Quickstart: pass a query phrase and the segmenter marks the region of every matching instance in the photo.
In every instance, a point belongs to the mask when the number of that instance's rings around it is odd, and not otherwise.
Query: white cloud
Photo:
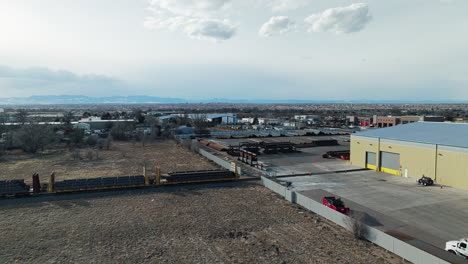
[[[294,28],[294,22],[290,20],[287,16],[275,16],[270,18],[267,22],[263,24],[259,31],[259,35],[264,37],[268,37],[274,35],[280,35],[284,34],[288,32],[292,29]]]
[[[356,3],[345,7],[340,7],[328,9],[321,13],[313,14],[305,19],[305,22],[309,25],[308,32],[331,32],[337,34],[357,32],[362,30],[372,18],[369,11],[368,5],[364,3]]]
[[[270,0],[268,1],[268,5],[272,10],[274,12],[282,12],[294,10],[307,6],[310,2],[309,0]]]
[[[231,4],[231,0],[151,0],[148,10],[153,14],[145,19],[144,26],[150,29],[165,29],[173,31],[179,30],[185,33],[192,38],[213,40],[217,41],[230,39],[235,35],[236,27],[227,19],[220,19],[216,17]]]
[[[184,30],[190,37],[195,38],[202,39],[221,40],[225,40],[229,39],[235,35],[236,29],[230,22],[226,20],[208,19],[201,19],[193,23],[187,25]]]

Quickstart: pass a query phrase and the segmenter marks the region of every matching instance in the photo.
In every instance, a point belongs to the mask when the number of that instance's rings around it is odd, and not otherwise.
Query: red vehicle
[[[345,207],[344,202],[340,199],[342,198],[338,198],[330,196],[331,197],[323,197],[322,200],[322,204],[334,210],[344,214],[347,215],[349,215],[350,209],[347,207]]]
[[[350,155],[341,155],[340,158],[342,160],[350,160]]]

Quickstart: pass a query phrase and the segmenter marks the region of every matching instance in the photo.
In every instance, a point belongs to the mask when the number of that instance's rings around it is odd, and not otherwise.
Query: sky
[[[86,95],[90,96],[139,95],[193,99],[225,98],[231,99],[391,100],[468,100],[468,0],[370,0],[365,2],[342,0],[47,0],[0,0],[0,97],[22,97],[36,95]]]

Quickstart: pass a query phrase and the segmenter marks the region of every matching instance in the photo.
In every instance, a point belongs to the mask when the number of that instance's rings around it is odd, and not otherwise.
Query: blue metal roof
[[[385,128],[369,130],[363,132],[359,132],[354,135],[360,136],[387,139],[405,141],[423,143],[460,147],[468,148],[468,124],[460,123],[423,122],[417,122],[408,124]]]

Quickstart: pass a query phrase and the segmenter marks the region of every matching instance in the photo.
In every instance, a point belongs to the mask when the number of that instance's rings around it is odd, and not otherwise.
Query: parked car
[[[445,250],[451,253],[464,257],[468,259],[468,247],[467,249],[468,242],[468,238],[463,238],[459,240],[450,241],[446,242],[446,245]]]
[[[342,198],[338,198],[331,196],[329,197],[323,197],[322,200],[322,204],[334,210],[344,214],[347,215],[349,215],[350,209],[344,205],[344,202],[340,199]]]
[[[430,186],[434,184],[434,181],[429,177],[424,176],[422,177],[417,181],[419,185],[428,186]]]

